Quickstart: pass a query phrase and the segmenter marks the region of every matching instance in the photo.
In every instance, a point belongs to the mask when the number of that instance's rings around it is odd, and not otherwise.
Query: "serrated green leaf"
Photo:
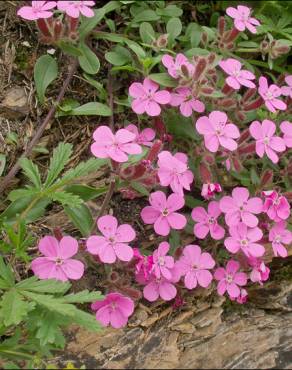
[[[83,203],[82,199],[77,195],[64,191],[59,191],[49,194],[49,197],[54,201],[60,202],[63,206],[69,205],[70,206],[77,207]]]
[[[14,289],[12,289],[6,292],[5,292],[0,303],[1,307],[1,317],[3,318],[3,322],[5,326],[18,325],[28,313],[34,307],[34,303],[29,303],[23,300],[23,297]]]
[[[62,178],[58,183],[59,184],[65,184],[71,181],[85,176],[96,171],[103,166],[108,162],[106,159],[100,159],[92,158],[88,160],[89,161],[79,163],[75,168],[71,169],[66,172],[65,173]]]
[[[84,204],[78,207],[79,208],[66,206],[65,205],[64,210],[65,212],[70,219],[74,225],[81,233],[84,237],[88,237],[91,233],[92,228],[94,224],[94,221],[91,213],[88,207]]]
[[[95,332],[97,332],[101,330],[101,326],[96,319],[95,316],[86,312],[76,309],[77,312],[76,313],[74,318],[74,322],[79,325],[90,331]]]
[[[19,160],[19,163],[23,171],[26,176],[35,186],[35,187],[39,189],[41,186],[41,178],[38,166],[36,165],[30,160],[26,158],[23,158]]]
[[[102,292],[89,292],[88,290],[84,290],[82,291],[77,293],[73,293],[65,296],[64,298],[63,296],[64,302],[69,303],[85,303],[92,302],[97,300],[101,300],[103,297],[101,293]]]
[[[87,201],[93,199],[95,199],[101,195],[107,192],[108,188],[109,187],[96,188],[84,185],[76,184],[67,187],[64,189],[68,192],[79,196],[83,201]]]
[[[9,265],[6,265],[2,257],[0,255],[0,275],[1,277],[5,282],[8,288],[14,286],[15,282],[14,276],[12,270]]]
[[[53,155],[50,161],[50,164],[46,180],[44,185],[47,187],[51,186],[57,178],[58,176],[63,170],[69,159],[72,154],[72,145],[68,143],[64,143],[62,142],[53,150]]]
[[[13,190],[9,193],[8,198],[12,202],[18,199],[26,197],[30,197],[37,194],[38,192],[38,190],[34,188],[26,188],[28,189],[22,188],[24,189],[19,189]]]
[[[75,308],[72,304],[64,303],[63,299],[54,297],[55,296],[34,293],[26,291],[22,291],[19,293],[25,297],[35,302],[39,305],[44,307],[53,312],[57,312],[62,315],[67,316],[73,317],[76,313]]]
[[[48,86],[57,78],[58,72],[58,68],[56,60],[52,56],[48,55],[42,55],[37,61],[35,65],[34,72],[34,79],[36,87],[37,93],[40,103],[43,103],[45,99],[45,93]]]
[[[36,337],[40,340],[40,345],[44,346],[49,343],[56,343],[56,339],[58,336],[58,342],[60,341],[60,337],[64,338],[63,339],[63,344],[65,343],[65,339],[63,335],[60,327],[63,326],[66,321],[64,317],[57,314],[49,311],[44,314],[38,322],[39,327],[36,333]]]
[[[78,57],[78,59],[80,66],[86,73],[91,74],[97,74],[100,68],[100,62],[97,56],[86,44],[82,43],[79,44],[79,49],[82,51],[83,55]]]
[[[23,280],[15,285],[17,289],[26,290],[33,292],[40,293],[61,294],[65,293],[70,289],[71,285],[69,282],[64,282],[53,279],[43,280],[38,280],[34,275],[33,277]]]

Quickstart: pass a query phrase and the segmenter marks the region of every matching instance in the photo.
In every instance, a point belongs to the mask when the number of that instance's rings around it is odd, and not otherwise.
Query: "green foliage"
[[[36,87],[37,93],[40,103],[44,103],[45,99],[45,93],[48,86],[57,78],[58,74],[58,68],[56,60],[52,56],[48,55],[42,55],[37,61],[35,65],[34,72],[34,79]]]

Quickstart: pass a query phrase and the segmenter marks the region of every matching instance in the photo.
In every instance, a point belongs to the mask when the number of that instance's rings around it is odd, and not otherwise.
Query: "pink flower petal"
[[[107,216],[103,216],[98,219],[97,224],[98,228],[103,235],[107,237],[111,237],[115,236],[117,229],[118,225],[118,221],[117,220],[114,216],[106,215]]]
[[[194,233],[198,238],[203,239],[206,237],[209,232],[209,228],[206,224],[200,223],[196,224],[195,223],[194,229]]]
[[[107,246],[101,246],[99,250],[99,257],[102,262],[106,263],[110,263],[110,264],[115,262],[116,260],[116,256],[115,252],[113,248],[109,243]]]
[[[108,243],[108,241],[102,236],[98,236],[95,235],[91,236],[87,239],[86,244],[88,252],[94,255],[98,255],[100,247],[104,248],[107,247]]]
[[[70,236],[64,236],[61,240],[59,244],[60,247],[59,256],[57,256],[63,259],[67,259],[73,256],[78,252],[78,248],[79,248],[77,240]]]
[[[39,250],[44,256],[49,257],[55,257],[59,256],[60,252],[59,242],[58,241],[55,237],[49,236],[44,236],[39,242],[38,246]]]
[[[159,290],[158,285],[156,282],[152,281],[144,287],[143,292],[144,297],[149,301],[152,302],[156,301],[159,297]]]
[[[159,293],[161,298],[166,301],[172,300],[176,296],[177,292],[176,287],[172,284],[166,281],[165,281],[159,284]]]
[[[66,259],[60,266],[63,271],[68,278],[74,280],[78,280],[83,276],[84,272],[84,264],[80,261],[72,259]]]
[[[212,274],[207,270],[198,270],[196,274],[198,281],[198,283],[201,287],[206,288],[209,286],[213,278]]]
[[[179,230],[183,229],[186,225],[187,224],[187,220],[185,216],[175,212],[173,213],[172,213],[167,216],[167,220],[171,228],[178,230]]]
[[[121,224],[123,225],[118,226],[115,237],[115,240],[118,242],[130,242],[136,238],[136,234],[134,229],[130,225],[126,224]]]
[[[113,247],[117,257],[122,261],[126,261],[126,262],[130,261],[133,257],[134,253],[132,248],[126,244],[122,243],[115,243]]]

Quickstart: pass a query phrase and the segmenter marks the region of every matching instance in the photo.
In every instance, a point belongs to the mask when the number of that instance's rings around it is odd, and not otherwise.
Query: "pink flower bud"
[[[223,36],[223,35],[225,31],[226,21],[225,23],[225,19],[222,15],[222,17],[219,17],[218,22],[218,31],[219,35]]]
[[[266,170],[262,175],[260,183],[260,185],[262,188],[271,183],[272,183],[273,179],[273,170]]]
[[[38,28],[42,34],[42,35],[46,37],[50,37],[52,36],[47,23],[46,19],[41,18],[37,20],[37,24]]]
[[[210,171],[208,166],[204,163],[201,163],[199,166],[199,170],[200,176],[203,182],[206,183],[210,183],[212,178],[212,175]]]

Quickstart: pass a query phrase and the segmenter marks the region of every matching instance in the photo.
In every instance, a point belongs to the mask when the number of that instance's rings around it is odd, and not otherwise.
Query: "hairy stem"
[[[68,69],[68,74],[65,80],[58,96],[55,102],[50,109],[42,123],[39,126],[39,127],[31,141],[20,158],[29,157],[34,147],[38,142],[42,136],[49,122],[54,115],[58,104],[61,102],[76,70],[78,63],[77,59],[73,59],[71,63],[69,64]],[[4,191],[10,182],[15,176],[18,172],[20,168],[19,160],[17,161],[8,173],[0,184],[0,194]]]

